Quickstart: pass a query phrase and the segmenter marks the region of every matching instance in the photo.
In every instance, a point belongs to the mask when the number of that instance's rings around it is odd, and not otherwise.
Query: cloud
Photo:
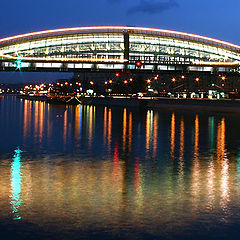
[[[135,6],[128,9],[127,13],[130,14],[141,13],[152,14],[161,13],[175,7],[177,7],[179,6],[177,2],[174,0],[168,0],[164,2],[157,0],[140,0],[139,4]],[[115,0],[111,0],[113,1]]]

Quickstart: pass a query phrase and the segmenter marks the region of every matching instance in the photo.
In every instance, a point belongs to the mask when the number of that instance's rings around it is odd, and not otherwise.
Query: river
[[[0,231],[2,239],[205,239],[238,239],[240,231],[240,115],[235,113],[225,113],[161,110],[82,105],[74,106],[56,105],[43,102],[18,99],[14,96],[2,95],[0,102]]]

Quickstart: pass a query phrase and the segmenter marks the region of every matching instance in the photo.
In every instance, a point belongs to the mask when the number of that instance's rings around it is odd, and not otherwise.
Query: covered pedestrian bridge
[[[223,41],[198,35],[175,31],[150,28],[134,27],[108,26],[100,26],[96,27],[81,27],[49,30],[30,33],[0,39],[0,71],[61,71],[65,72],[94,71],[154,72],[169,71],[233,72],[238,72],[240,60],[240,46]]]

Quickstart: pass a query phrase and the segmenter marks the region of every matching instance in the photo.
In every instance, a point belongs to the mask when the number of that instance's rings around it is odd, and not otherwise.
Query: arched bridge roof
[[[16,60],[20,57],[24,61],[64,62],[105,63],[133,64],[140,59],[145,64],[190,64],[202,62],[220,63],[224,64],[228,63],[233,64],[240,62],[240,46],[224,41],[208,37],[177,31],[140,27],[108,26],[96,26],[94,27],[84,27],[66,28],[33,32],[4,38],[0,39],[0,59]]]
[[[136,27],[114,26],[96,26],[92,27],[81,27],[65,28],[49,30],[40,31],[23,34],[18,35],[4,38],[0,39],[0,44],[6,44],[20,41],[31,40],[31,39],[47,37],[58,36],[69,34],[85,33],[100,32],[109,32],[107,33],[116,32],[125,32],[129,31],[133,33],[144,34],[149,34],[165,36],[190,40],[197,41],[232,49],[236,50],[240,50],[240,46],[235,44],[220,40],[195,34],[188,33],[184,32],[169,30],[153,28],[141,27]]]

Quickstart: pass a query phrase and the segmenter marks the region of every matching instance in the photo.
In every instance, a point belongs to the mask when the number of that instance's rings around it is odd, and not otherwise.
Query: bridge
[[[88,72],[112,72],[116,71],[129,72],[160,72],[173,71],[206,72],[234,72],[238,73],[240,60],[240,46],[227,42],[203,36],[175,31],[159,29],[139,27],[105,26],[99,26],[95,27],[81,27],[50,30],[35,32],[0,39],[0,71],[42,71],[79,72],[83,71]]]

